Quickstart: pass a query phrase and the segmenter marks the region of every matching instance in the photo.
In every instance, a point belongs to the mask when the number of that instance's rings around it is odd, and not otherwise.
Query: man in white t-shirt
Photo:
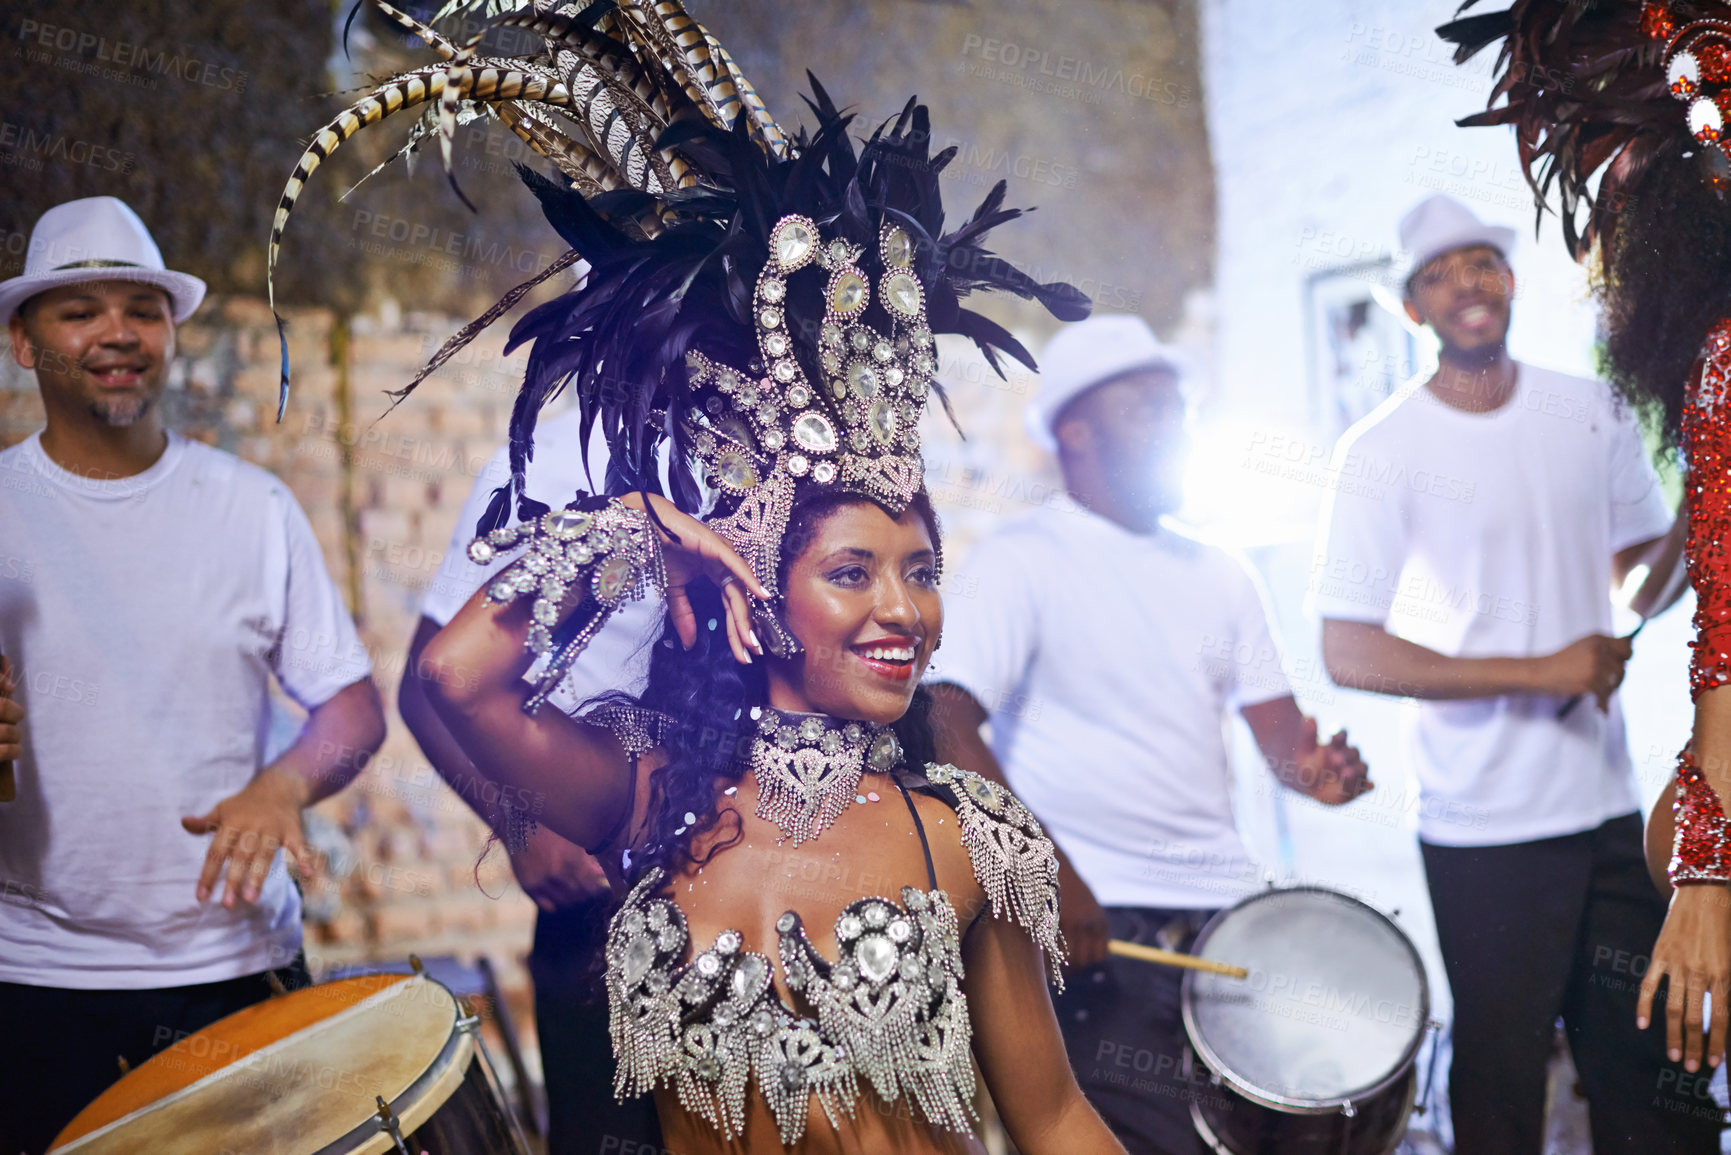
[[[625,1149],[659,1150],[661,1134],[651,1097],[620,1103],[613,1096],[613,1064],[606,999],[600,993],[597,962],[613,900],[600,865],[580,848],[539,825],[516,847],[494,788],[481,775],[431,707],[419,679],[405,675],[399,693],[399,711],[435,770],[490,824],[509,849],[513,872],[540,909],[529,963],[535,989],[537,1033],[547,1094],[549,1155],[577,1155],[595,1150],[597,1136],[610,1136]],[[647,684],[649,651],[664,624],[664,602],[653,597],[624,602],[592,640],[548,702],[568,713],[579,713],[590,699],[610,691],[640,694]],[[508,554],[483,567],[470,561],[465,553],[496,489],[510,477],[506,447],[499,448],[476,479],[439,568],[423,597],[420,620],[409,650],[408,670],[421,670],[421,650],[489,578],[514,558]],[[528,497],[552,508],[564,507],[578,491],[599,488],[607,466],[606,443],[597,428],[590,438],[586,470],[580,413],[575,407],[538,423],[524,485]]]
[[[1595,1152],[1717,1152],[1717,1121],[1703,1118],[1679,1066],[1664,1071],[1663,1034],[1634,1029],[1638,978],[1620,960],[1646,957],[1667,909],[1646,872],[1636,789],[1617,692],[1630,651],[1629,639],[1612,637],[1611,589],[1640,565],[1649,572],[1632,605],[1647,615],[1661,610],[1682,543],[1633,419],[1604,385],[1512,361],[1505,347],[1514,282],[1506,259],[1514,232],[1483,224],[1458,203],[1439,195],[1419,204],[1402,222],[1407,312],[1441,341],[1441,365],[1430,380],[1410,383],[1342,437],[1312,588],[1329,674],[1341,685],[1415,699],[1407,745],[1421,788],[1419,837],[1455,1008],[1451,1097],[1457,1146],[1462,1152],[1539,1153],[1543,1138],[1547,1061],[1560,1015],[1589,1101]]]
[[[33,230],[24,275],[0,284],[0,305],[18,364],[35,373],[46,411],[46,428],[0,454],[0,646],[15,669],[13,701],[22,708],[14,801],[0,803],[0,1016],[15,1044],[0,1048],[0,1151],[37,1153],[122,1071],[184,1035],[269,996],[271,978],[304,981],[299,897],[280,850],[310,869],[300,810],[346,785],[384,738],[384,723],[368,657],[327,571],[309,523],[286,487],[265,471],[163,429],[157,404],[174,351],[175,326],[198,307],[204,283],[166,268],[144,225],[122,201],[100,196],[51,208]],[[271,677],[310,712],[299,738],[266,765]]]
[[[1200,1153],[1189,1100],[1206,1089],[1183,1081],[1178,970],[1106,956],[1107,937],[1182,950],[1212,914],[1259,889],[1262,879],[1235,829],[1225,727],[1232,711],[1243,716],[1279,779],[1326,803],[1342,803],[1368,787],[1365,768],[1342,734],[1319,746],[1315,721],[1301,714],[1285,678],[1257,583],[1240,560],[1163,520],[1179,503],[1186,413],[1181,364],[1135,316],[1101,316],[1066,327],[1043,352],[1041,392],[1029,414],[1030,433],[1057,455],[1072,504],[1040,509],[987,537],[946,587],[944,639],[932,669],[941,757],[1005,780],[1041,821],[1060,850],[1062,921],[1076,972],[1056,1004],[1073,1067],[1088,1097],[1130,1152]],[[979,728],[991,722],[989,750]]]

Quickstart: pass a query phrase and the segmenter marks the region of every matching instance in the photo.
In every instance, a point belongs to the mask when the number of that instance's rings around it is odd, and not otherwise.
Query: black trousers
[[[1666,912],[1666,898],[1655,889],[1645,867],[1640,816],[1631,813],[1582,833],[1524,843],[1482,847],[1421,846],[1443,956],[1454,998],[1453,1057],[1449,1083],[1456,1148],[1461,1155],[1540,1155],[1548,1064],[1557,1018],[1562,1017],[1575,1064],[1588,1099],[1595,1155],[1657,1155],[1719,1152],[1720,1114],[1708,1092],[1709,1072],[1688,1073],[1666,1060],[1662,1014],[1646,1033],[1634,1028],[1638,989]]]
[[[265,973],[273,973],[290,990],[310,983],[304,957],[299,956],[285,968],[223,981],[164,988],[125,990],[77,990],[0,982],[0,1023],[5,1025],[7,1041],[0,1049],[0,1155],[39,1155],[72,1118],[120,1077],[119,1057],[135,1067],[180,1038],[269,997],[272,991]]]
[[[1102,965],[1074,971],[1066,977],[1066,990],[1053,999],[1070,1062],[1083,1092],[1131,1155],[1201,1155],[1204,1149],[1191,1121],[1190,1104],[1197,1096],[1215,1094],[1204,1075],[1186,1079],[1183,1066],[1186,1037],[1182,1023],[1180,997],[1182,970],[1110,955]],[[1110,907],[1105,909],[1111,938],[1186,951],[1213,911]],[[1173,925],[1164,942],[1156,939],[1162,928]]]
[[[539,915],[529,964],[535,990],[536,1020],[548,1107],[548,1155],[617,1155],[622,1151],[658,1152],[662,1149],[661,1132],[653,1096],[646,1095],[622,1104],[614,1100],[614,1068],[601,959],[611,899],[604,897]]]

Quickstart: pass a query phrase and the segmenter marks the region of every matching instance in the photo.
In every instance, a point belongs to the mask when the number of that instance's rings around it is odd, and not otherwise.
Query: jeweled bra
[[[902,887],[899,901],[870,895],[847,905],[835,922],[842,957],[829,961],[813,946],[797,913],[789,910],[777,920],[777,949],[787,984],[811,1009],[805,1014],[784,1002],[773,987],[771,957],[746,949],[742,933],[728,928],[686,962],[690,933],[678,904],[657,894],[667,880],[654,868],[633,889],[610,924],[605,956],[618,1096],[624,1099],[670,1085],[684,1109],[702,1117],[730,1141],[744,1131],[748,1089],[754,1081],[775,1119],[783,1145],[802,1138],[814,1096],[833,1126],[853,1115],[862,1082],[888,1104],[908,1098],[928,1122],[971,1135],[975,1081],[958,918],[946,892],[938,887],[927,847],[928,889]],[[1055,856],[1037,821],[1009,792],[971,772],[932,763],[923,781],[911,774],[896,778],[923,844],[927,837],[907,788],[928,785],[956,809],[961,835],[994,917],[1014,919],[1045,952],[1054,981],[1062,982]]]

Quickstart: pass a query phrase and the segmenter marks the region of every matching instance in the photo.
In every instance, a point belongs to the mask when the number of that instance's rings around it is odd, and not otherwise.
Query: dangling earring
[[[754,601],[752,607],[752,618],[758,629],[766,650],[770,655],[780,658],[789,658],[804,652],[804,648],[785,623],[780,606],[781,598],[777,597],[773,603]]]

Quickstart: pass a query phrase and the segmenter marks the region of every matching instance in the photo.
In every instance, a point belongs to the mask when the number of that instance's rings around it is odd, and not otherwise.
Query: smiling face
[[[1513,274],[1501,253],[1490,245],[1477,245],[1451,250],[1431,259],[1416,272],[1409,283],[1406,305],[1409,316],[1417,322],[1432,327],[1442,344],[1445,357],[1458,362],[1492,359],[1502,351],[1509,326],[1514,283]]]
[[[149,412],[163,389],[166,366],[173,357],[175,329],[168,296],[162,289],[133,282],[109,281],[60,287],[34,297],[9,321],[13,355],[22,367],[35,372],[51,420],[90,422],[108,426],[130,426]]]
[[[934,544],[927,522],[914,507],[895,519],[878,506],[864,500],[842,504],[820,515],[804,536],[804,549],[785,567],[786,623],[806,651],[790,658],[768,659],[771,706],[889,725],[904,714],[935,647],[942,625],[942,601],[938,591]]]

